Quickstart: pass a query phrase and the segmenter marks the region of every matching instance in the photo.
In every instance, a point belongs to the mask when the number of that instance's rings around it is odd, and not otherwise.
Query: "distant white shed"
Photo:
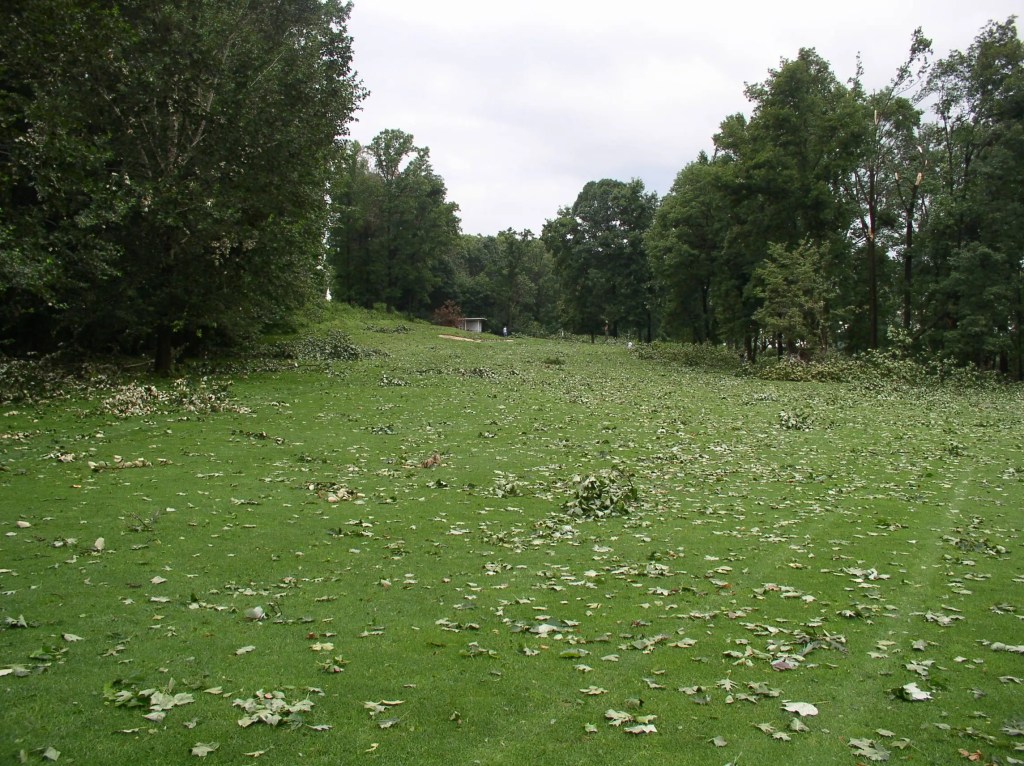
[[[478,333],[483,333],[483,323],[485,322],[485,318],[462,318],[458,320],[458,328],[464,331]]]

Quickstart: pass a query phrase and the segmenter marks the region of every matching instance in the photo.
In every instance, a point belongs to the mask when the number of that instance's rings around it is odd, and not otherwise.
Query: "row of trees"
[[[457,211],[425,148],[402,130],[385,130],[365,146],[343,137],[364,92],[353,74],[347,3],[330,0],[9,0],[0,16],[0,350],[48,350],[67,342],[89,351],[152,351],[158,370],[170,370],[176,347],[243,339],[290,316],[329,286],[335,298],[427,316],[446,302],[513,330],[624,334],[730,344],[753,360],[766,350],[806,354],[829,348],[857,351],[896,342],[977,366],[1002,368],[1024,378],[1024,50],[1013,19],[983,27],[969,49],[932,62],[930,41],[916,31],[906,59],[886,87],[868,93],[860,73],[844,84],[813,49],[804,49],[746,89],[752,113],[727,116],[713,138],[714,149],[685,166],[662,201],[636,181],[592,181],[539,232],[506,230],[490,237],[461,235]]]
[[[885,87],[867,92],[861,69],[845,84],[813,49],[804,49],[746,90],[752,113],[726,116],[713,139],[713,154],[702,154],[680,171],[668,195],[660,201],[637,180],[587,182],[572,206],[560,209],[540,233],[505,231],[493,237],[457,237],[454,226],[431,227],[411,213],[395,228],[381,201],[370,214],[364,200],[388,198],[364,194],[355,220],[339,214],[340,245],[334,247],[338,295],[422,311],[451,299],[468,314],[490,317],[493,329],[506,325],[525,331],[562,329],[594,335],[601,333],[731,344],[752,360],[766,350],[807,355],[829,349],[854,352],[892,344],[1024,377],[1024,91],[1024,51],[1013,19],[984,26],[969,49],[932,62],[930,41],[918,30],[913,34],[906,59]],[[385,187],[377,138],[357,175],[377,188]],[[410,275],[417,294],[384,290],[388,267]],[[404,251],[420,270],[400,265],[402,256],[387,249],[395,229],[411,239]],[[375,228],[379,233],[374,246],[351,240]],[[371,289],[362,276],[375,266],[379,275]],[[444,209],[443,185],[436,183],[435,205]],[[404,173],[419,174],[416,161]]]
[[[352,48],[346,29],[350,5],[336,0],[6,0],[0,13],[0,334],[8,350],[48,350],[63,342],[97,352],[152,350],[158,371],[169,371],[176,346],[245,337],[285,317],[323,291],[322,242],[329,212],[324,192],[342,147],[341,139],[364,92],[351,70]]]
[[[859,75],[844,86],[814,50],[805,50],[746,91],[754,107],[750,119],[734,114],[721,123],[712,157],[703,155],[681,171],[655,217],[647,239],[664,331],[695,340],[724,341],[744,346],[750,359],[769,344],[781,350],[804,351],[835,346],[854,351],[884,345],[886,329],[904,343],[966,363],[1024,373],[1022,326],[1024,212],[1024,49],[1012,20],[986,25],[969,49],[930,63],[930,42],[918,31],[913,37],[908,59],[885,88],[868,94]]]

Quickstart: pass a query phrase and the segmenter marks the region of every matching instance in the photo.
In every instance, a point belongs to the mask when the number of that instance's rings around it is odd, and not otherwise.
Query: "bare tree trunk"
[[[174,358],[172,344],[172,329],[170,325],[162,322],[157,328],[155,356],[154,359],[154,372],[159,375],[164,376],[169,376],[173,373],[174,367]]]
[[[878,295],[878,261],[876,235],[877,201],[875,186],[875,172],[873,168],[868,173],[868,219],[867,248],[869,292],[869,347],[874,350],[878,348],[878,328],[879,318]]]
[[[919,171],[915,185],[911,188],[910,200],[906,207],[906,224],[904,244],[903,306],[903,329],[909,332],[912,321],[912,297],[913,257],[914,211],[923,176]]]

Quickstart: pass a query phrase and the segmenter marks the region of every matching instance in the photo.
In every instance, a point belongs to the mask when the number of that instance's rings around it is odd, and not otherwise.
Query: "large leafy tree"
[[[651,336],[653,318],[650,269],[644,246],[644,237],[653,220],[657,199],[656,194],[646,192],[642,181],[635,179],[629,182],[605,179],[587,183],[571,208],[561,208],[558,216],[545,224],[541,238],[554,256],[562,294],[563,318],[574,330],[595,335],[604,325],[615,334],[631,330]]]
[[[158,371],[170,371],[174,344],[213,334],[237,337],[280,318],[303,303],[318,288],[313,274],[322,255],[327,171],[362,92],[351,71],[351,41],[345,30],[350,6],[337,0],[207,0],[90,2],[86,0],[32,0],[5,12],[4,47],[10,51],[7,71],[23,71],[45,51],[37,74],[30,75],[19,98],[5,101],[4,131],[16,133],[11,161],[15,182],[33,190],[32,204],[8,226],[36,222],[33,241],[44,242],[57,274],[72,284],[58,289],[64,308],[58,318],[63,328],[76,328],[80,344],[110,347],[152,343]],[[61,49],[51,49],[53,38],[63,41]]]
[[[902,295],[904,324],[909,324],[913,234],[917,225],[922,200],[921,187],[926,166],[920,133],[921,113],[916,105],[923,93],[922,85],[927,72],[931,43],[918,28],[912,37],[909,55],[887,86],[870,94],[863,92],[859,70],[851,94],[862,106],[862,121],[867,126],[859,161],[850,176],[845,191],[856,204],[857,216],[853,231],[863,256],[864,269],[850,268],[853,275],[864,272],[864,278],[848,280],[847,285],[852,305],[847,318],[851,327],[850,348],[879,347],[879,327],[889,316],[883,305],[892,292],[885,289],[890,254],[899,254],[904,262]],[[849,289],[855,284],[864,285],[862,290]]]
[[[406,312],[423,313],[430,308],[432,293],[442,280],[442,268],[458,241],[459,227],[456,204],[447,200],[447,191],[443,180],[432,168],[428,147],[417,147],[412,135],[396,129],[381,131],[367,146],[350,145],[336,171],[331,193],[334,219],[329,239],[329,259],[334,270],[334,294],[343,299],[369,306],[379,302]]]
[[[550,271],[547,252],[542,243],[536,239],[530,230],[517,231],[508,229],[497,234],[494,251],[494,257],[488,270],[492,294],[495,300],[495,318],[502,326],[521,329],[529,322],[541,323],[545,296],[541,294],[549,283],[546,272]],[[551,297],[549,290],[548,303]]]
[[[1024,239],[1024,185],[1019,181],[1024,173],[1024,47],[1012,18],[1002,23],[993,22],[984,27],[966,52],[954,51],[935,65],[928,88],[934,98],[937,184],[920,255],[920,310],[914,331],[927,347],[963,363],[1012,369],[1018,377],[1024,376],[1024,339],[1022,335],[1022,269],[1021,243]]]
[[[67,299],[111,274],[116,245],[103,235],[107,223],[116,223],[121,210],[118,181],[107,170],[109,152],[102,141],[102,127],[91,129],[91,117],[79,95],[79,87],[105,58],[107,46],[124,31],[116,13],[98,4],[63,0],[13,0],[0,10],[0,330],[4,343],[22,350],[48,348]]]
[[[837,81],[828,63],[812,49],[801,49],[796,59],[785,61],[763,82],[747,86],[746,95],[755,106],[749,121],[739,114],[726,119],[715,137],[716,151],[729,162],[729,179],[724,188],[733,217],[725,242],[721,261],[730,287],[721,308],[729,341],[745,343],[748,358],[753,358],[761,330],[753,316],[759,307],[756,294],[746,289],[758,264],[767,256],[771,243],[792,249],[805,240],[822,248],[825,269],[841,271],[849,253],[847,235],[855,210],[840,192],[857,160],[864,133],[861,112],[849,89]]]
[[[718,342],[717,294],[724,275],[721,257],[730,221],[729,209],[721,189],[727,169],[724,158],[709,159],[703,151],[696,160],[679,172],[669,192],[660,204],[646,238],[646,244],[654,280],[660,332],[670,337],[677,337],[696,342]]]

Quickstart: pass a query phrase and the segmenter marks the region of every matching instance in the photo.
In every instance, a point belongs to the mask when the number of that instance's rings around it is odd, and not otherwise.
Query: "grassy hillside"
[[[318,342],[309,341],[299,358],[235,373],[225,395],[214,379],[113,389],[84,386],[64,399],[7,405],[0,426],[0,759],[92,764],[209,762],[439,764],[956,763],[1011,763],[1024,728],[1021,529],[1024,471],[1021,392],[774,382],[691,370],[639,357],[624,346],[469,335],[341,308],[331,317],[360,359],[312,362]]]

